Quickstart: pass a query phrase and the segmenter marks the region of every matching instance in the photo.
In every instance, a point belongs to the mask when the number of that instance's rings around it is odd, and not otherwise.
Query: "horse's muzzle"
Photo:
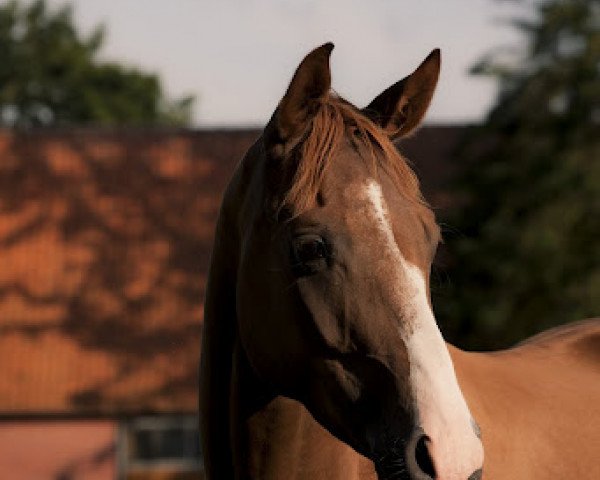
[[[436,480],[436,473],[433,461],[429,452],[428,445],[429,439],[421,428],[417,428],[407,441],[398,440],[391,442],[383,453],[376,457],[375,462],[377,473],[380,480]],[[469,476],[466,480],[481,480],[482,476],[482,469],[478,469]]]
[[[421,428],[417,428],[407,441],[397,440],[387,445],[384,451],[376,457],[375,462],[377,472],[380,480],[431,480],[435,479],[435,472],[432,461],[427,448],[427,437]]]

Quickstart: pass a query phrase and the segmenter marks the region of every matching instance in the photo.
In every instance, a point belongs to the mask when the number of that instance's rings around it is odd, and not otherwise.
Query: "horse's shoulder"
[[[532,337],[518,345],[517,348],[540,348],[562,350],[562,352],[575,356],[579,358],[586,359],[600,365],[600,318],[593,318],[567,324],[550,329]]]

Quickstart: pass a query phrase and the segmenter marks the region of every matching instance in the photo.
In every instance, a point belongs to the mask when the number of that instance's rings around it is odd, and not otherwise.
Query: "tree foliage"
[[[549,0],[537,3],[535,20],[513,22],[527,37],[527,49],[521,60],[508,62],[493,54],[474,67],[475,73],[493,75],[499,83],[499,98],[483,126],[473,129],[460,152],[461,161],[467,163],[457,185],[466,204],[451,222],[459,233],[446,237],[451,260],[448,273],[451,285],[442,288],[436,300],[436,309],[449,338],[465,346],[485,348],[505,346],[546,328],[566,322],[600,314],[600,114],[600,2],[596,0]]]
[[[98,27],[88,36],[81,35],[73,23],[71,6],[67,5],[55,11],[49,10],[44,0],[26,4],[13,0],[0,7],[0,125],[21,127],[84,124],[96,125],[183,124],[189,123],[193,101],[192,96],[172,101],[166,99],[159,78],[155,75],[115,63],[99,61],[98,56],[104,37],[104,28]]]

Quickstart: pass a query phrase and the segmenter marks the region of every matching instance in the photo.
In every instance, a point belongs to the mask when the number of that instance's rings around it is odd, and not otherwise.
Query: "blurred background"
[[[432,287],[435,312],[446,339],[467,349],[504,348],[544,329],[600,313],[600,0],[473,0],[401,2],[254,0],[78,0],[0,1],[0,478],[16,480],[202,479],[202,463],[197,434],[197,378],[203,297],[215,221],[222,193],[234,167],[272,113],[300,59],[313,47],[330,40],[337,44],[331,61],[334,89],[359,106],[414,69],[433,48],[442,47],[444,69],[425,127],[398,147],[412,161],[445,235],[433,269]]]

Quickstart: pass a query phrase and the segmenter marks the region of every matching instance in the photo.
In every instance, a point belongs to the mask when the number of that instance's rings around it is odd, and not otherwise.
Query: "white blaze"
[[[372,209],[372,215],[388,255],[393,259],[393,271],[396,287],[391,290],[393,304],[398,308],[398,316],[405,325],[398,324],[399,331],[406,345],[410,366],[410,378],[412,393],[417,406],[422,427],[431,441],[429,447],[439,479],[466,479],[475,469],[480,468],[483,460],[482,447],[473,430],[470,413],[457,381],[450,355],[438,327],[428,300],[426,283],[423,272],[405,259],[397,245],[381,188],[377,182],[370,180],[365,189],[366,197]]]

